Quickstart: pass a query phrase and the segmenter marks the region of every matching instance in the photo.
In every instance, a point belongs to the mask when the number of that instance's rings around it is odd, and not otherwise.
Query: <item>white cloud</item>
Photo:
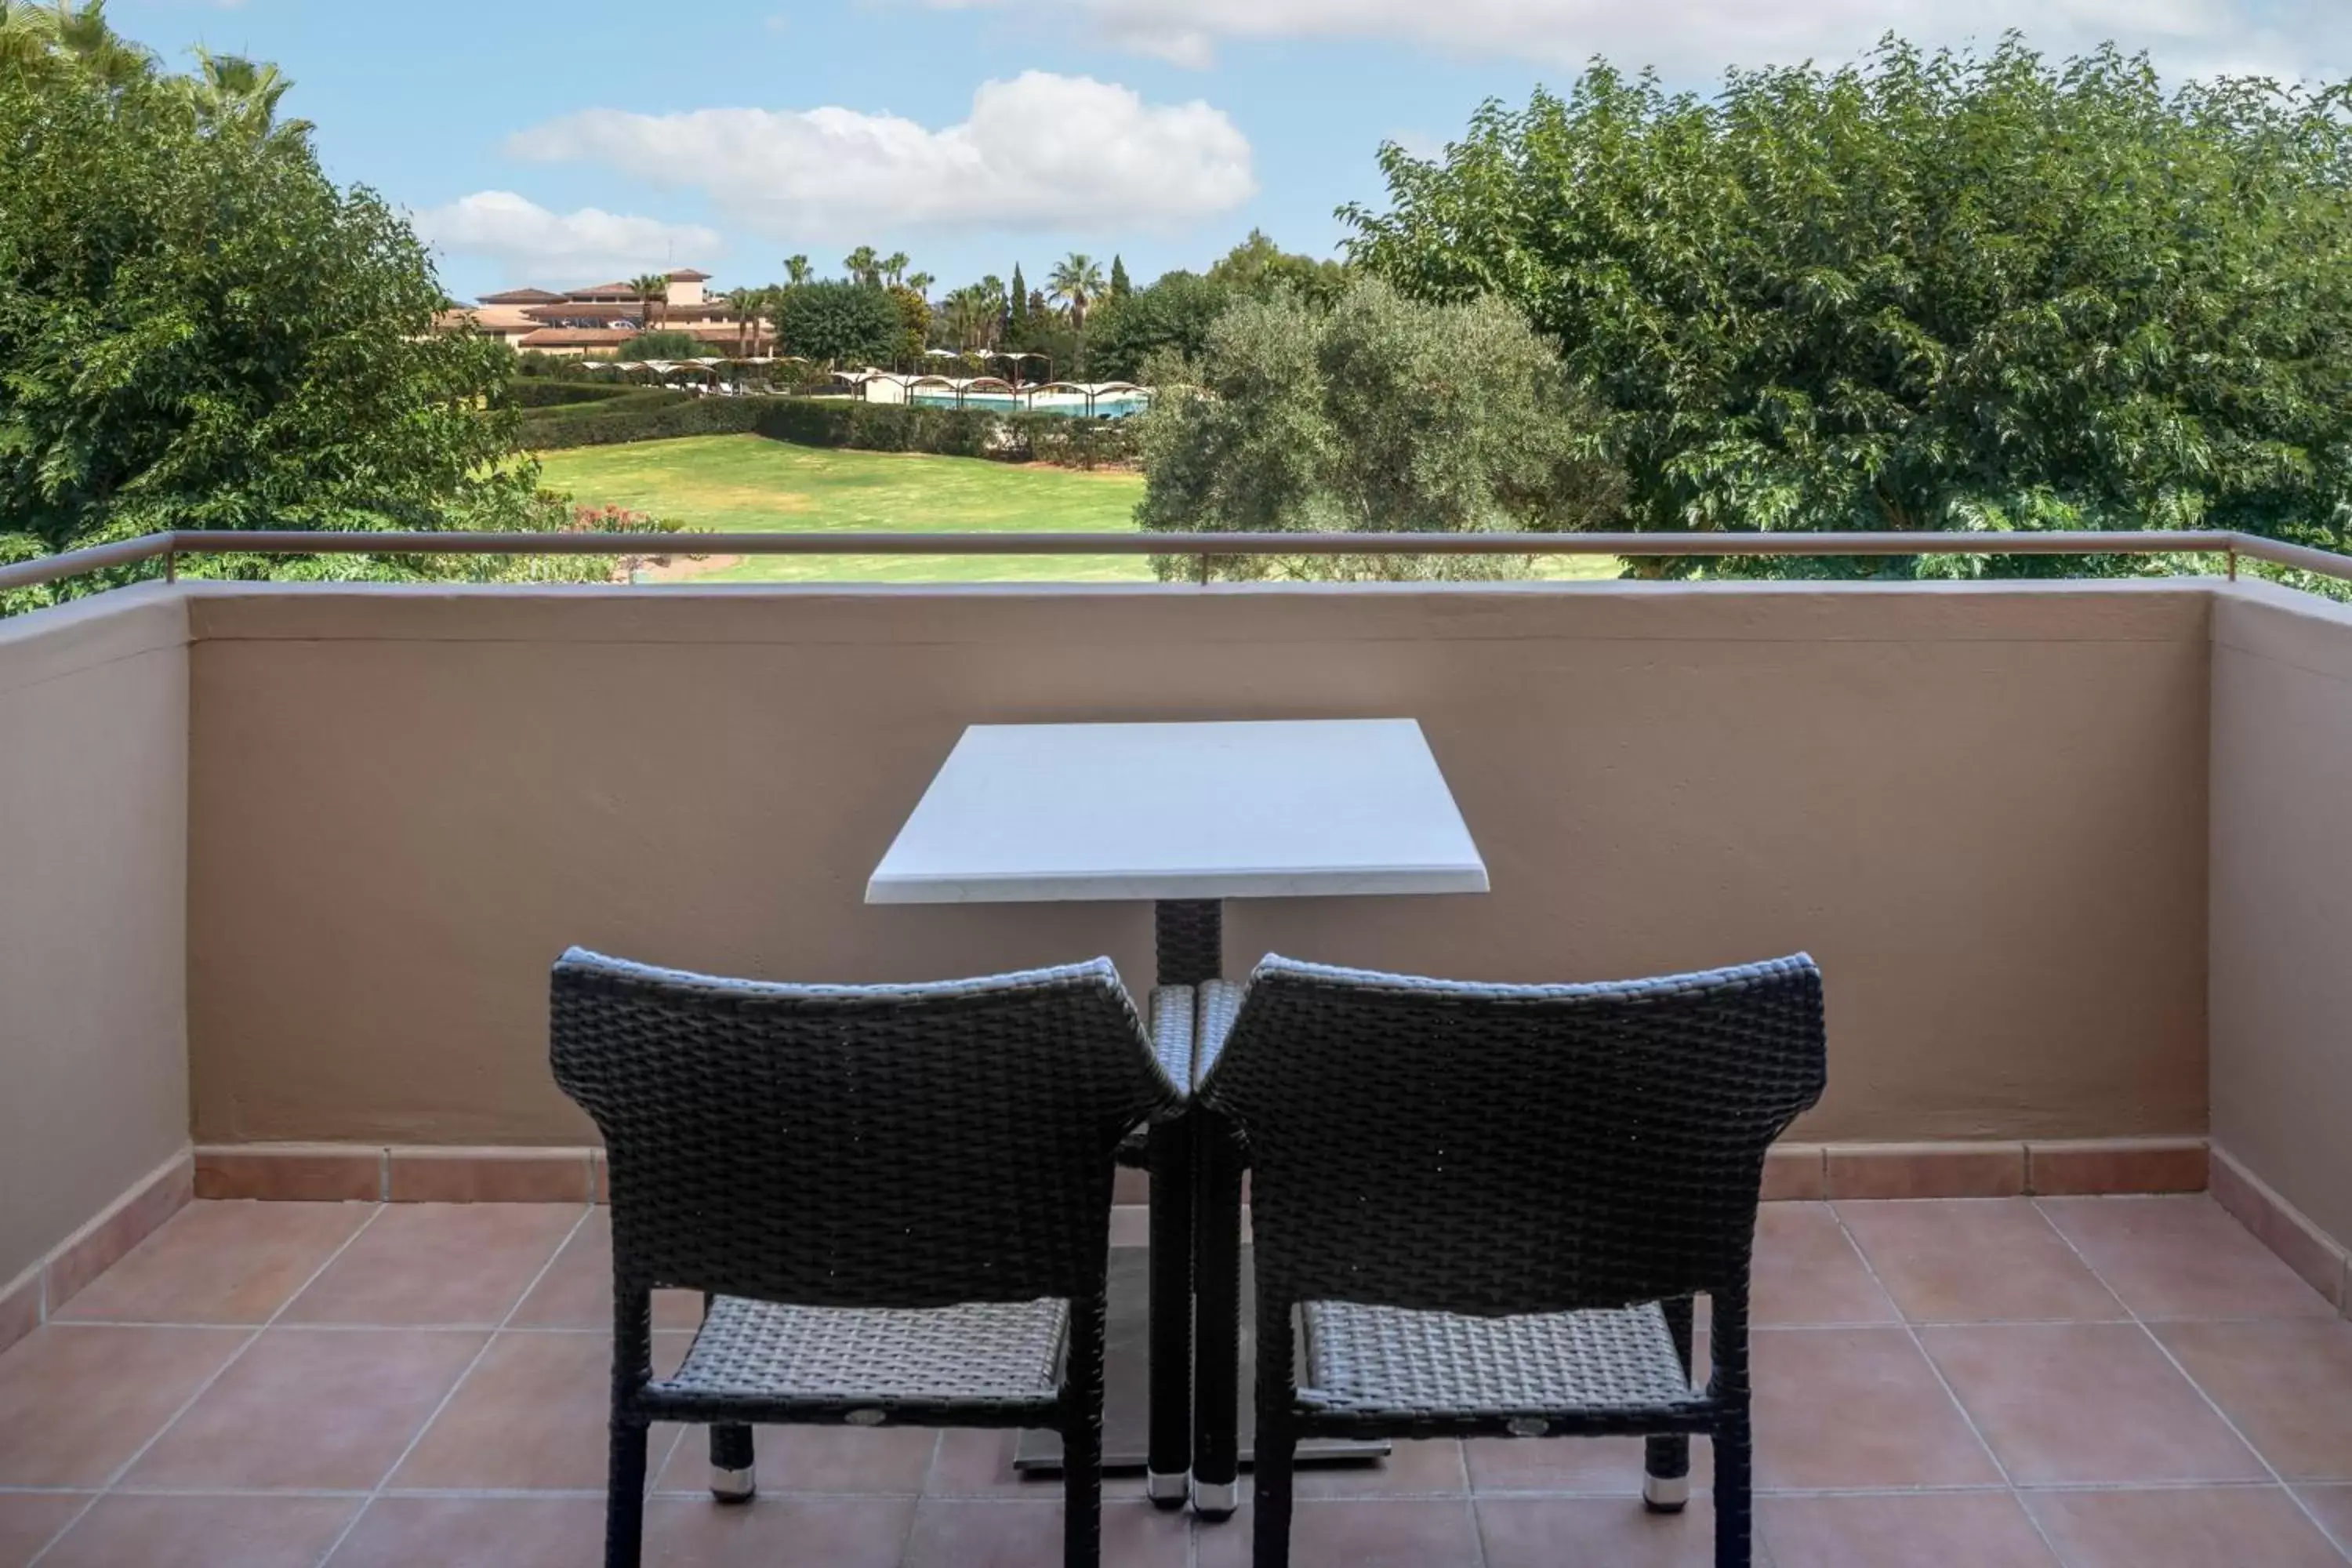
[[[656,184],[694,189],[759,233],[796,241],[873,237],[877,230],[1045,227],[1067,230],[1115,225],[1166,228],[1236,206],[1256,192],[1249,142],[1223,112],[1202,101],[1151,106],[1129,88],[1034,71],[979,87],[966,121],[936,131],[899,116],[831,107],[797,110],[714,109],[657,116],[600,109],[567,116],[511,137],[509,153],[534,162],[593,162]]]
[[[1852,58],[1890,30],[1923,43],[1993,40],[2013,26],[2049,53],[2078,49],[2111,37],[2132,48],[2147,47],[2170,70],[2254,68],[2285,74],[2352,70],[2352,10],[2340,0],[1451,0],[1441,5],[1423,0],[1047,0],[1058,9],[1083,14],[1108,39],[1130,49],[1188,65],[1206,65],[1223,40],[1367,37],[1402,40],[1457,53],[1503,55],[1573,68],[1598,52],[1627,65],[1654,64],[1675,74],[1714,77],[1725,65]],[[940,9],[1002,4],[1006,0],[929,0]]]
[[[414,215],[415,228],[427,243],[445,250],[494,258],[510,278],[580,285],[647,270],[706,260],[721,247],[721,235],[707,226],[610,213],[592,207],[560,215],[509,191],[483,191]]]

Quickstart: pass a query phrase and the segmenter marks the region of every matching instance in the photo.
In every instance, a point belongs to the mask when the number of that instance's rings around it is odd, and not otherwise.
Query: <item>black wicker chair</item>
[[[1738,968],[1618,984],[1532,987],[1457,984],[1340,970],[1268,958],[1259,968],[1201,1084],[1195,1111],[1225,1129],[1223,1164],[1247,1163],[1257,1284],[1255,1568],[1287,1563],[1295,1447],[1302,1436],[1646,1436],[1651,1506],[1676,1510],[1686,1494],[1690,1436],[1713,1439],[1717,1568],[1749,1564],[1751,1501],[1748,1293],[1756,1214],[1766,1148],[1825,1086],[1822,986],[1812,961],[1803,955]],[[1693,1297],[1711,1299],[1712,1378],[1695,1390],[1690,1367]],[[1230,1226],[1231,1212],[1203,1202],[1201,1226]],[[1231,1194],[1229,1176],[1203,1185]]]
[[[831,988],[733,982],[628,964],[573,949],[554,966],[551,1060],[558,1083],[596,1120],[608,1151],[614,1239],[614,1323],[607,1568],[639,1563],[649,1424],[663,1420],[709,1424],[720,1495],[751,1495],[753,1424],[1054,1427],[1065,1443],[1066,1564],[1091,1568],[1099,1562],[1104,1298],[1115,1152],[1133,1127],[1179,1103],[1109,962],[940,984]],[[663,1287],[705,1291],[707,1314],[678,1371],[656,1379],[650,1369],[650,1292]]]

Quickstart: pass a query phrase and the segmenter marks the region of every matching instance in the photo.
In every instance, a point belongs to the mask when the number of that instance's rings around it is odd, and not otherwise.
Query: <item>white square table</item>
[[[1189,987],[1222,976],[1222,900],[1234,898],[1485,893],[1488,875],[1417,721],[1396,720],[973,726],[965,731],[868,881],[868,904],[1153,900],[1159,985]],[[1238,1384],[1247,1381],[1247,1342],[1234,1340],[1248,1286],[1234,1238],[1192,1232],[1191,1134],[1179,1131],[1153,1135],[1150,1299],[1161,1304],[1162,1324],[1190,1318],[1195,1240],[1202,1274],[1200,1387],[1193,1388],[1189,1322],[1153,1340],[1147,1398],[1136,1385],[1147,1311],[1134,1272],[1114,1258],[1104,1455],[1106,1466],[1146,1467],[1154,1500],[1171,1505],[1189,1492],[1202,1513],[1232,1512],[1241,1447]],[[1386,1452],[1385,1444],[1318,1444],[1299,1456],[1357,1458]],[[1022,1468],[1053,1468],[1059,1450],[1048,1436],[1022,1448]]]

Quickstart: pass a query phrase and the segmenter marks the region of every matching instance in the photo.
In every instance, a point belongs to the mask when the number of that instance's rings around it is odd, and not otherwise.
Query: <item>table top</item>
[[[1408,720],[983,726],[967,728],[871,878],[867,903],[1003,902],[1486,892],[1487,872],[1417,722]]]

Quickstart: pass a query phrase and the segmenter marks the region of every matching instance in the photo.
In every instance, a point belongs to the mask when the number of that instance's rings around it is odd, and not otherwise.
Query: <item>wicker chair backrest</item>
[[[733,982],[629,964],[573,949],[554,966],[551,1057],[557,1083],[596,1121],[608,1155],[616,1279],[625,1289],[682,1288],[804,1305],[910,1308],[1078,1295],[1098,1289],[1116,1149],[1126,1131],[1174,1099],[1109,961],[978,980],[922,985],[831,988]]]
[[[1745,1286],[1766,1148],[1823,1090],[1826,1070],[1821,975],[1808,956],[1622,984],[1536,987],[1468,984],[1325,968],[1269,957],[1255,975],[1224,1049],[1200,1090],[1201,1103],[1233,1125],[1247,1149],[1260,1288],[1288,1300],[1335,1300],[1487,1316],[1609,1307]]]

